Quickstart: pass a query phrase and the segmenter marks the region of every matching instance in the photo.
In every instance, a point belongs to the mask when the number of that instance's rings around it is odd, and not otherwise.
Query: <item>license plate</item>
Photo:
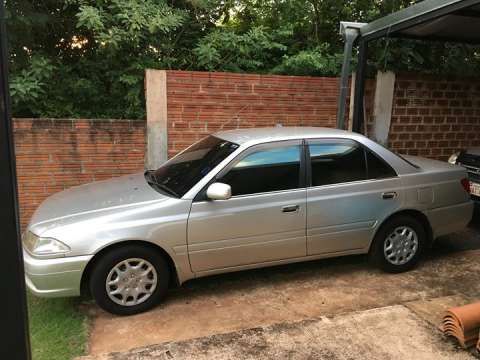
[[[480,197],[480,184],[472,182],[470,182],[470,192],[472,195]]]

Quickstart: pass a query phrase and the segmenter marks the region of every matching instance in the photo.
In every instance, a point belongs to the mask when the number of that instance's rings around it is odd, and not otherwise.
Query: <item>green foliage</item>
[[[476,75],[480,69],[480,53],[478,53],[478,47],[471,46],[463,44],[415,41],[410,41],[403,39],[383,39],[377,42],[377,46],[374,50],[374,56],[371,62],[372,67],[400,72],[418,72],[427,74],[456,75]]]
[[[9,31],[15,36],[10,37],[11,73],[11,83],[13,110],[14,116],[84,117],[139,118],[144,117],[143,84],[144,69],[148,67],[159,68],[183,68],[191,57],[185,54],[187,48],[192,49],[197,38],[188,37],[191,32],[201,34],[210,28],[201,21],[194,21],[193,15],[203,10],[191,7],[187,2],[174,7],[162,0],[12,0],[7,3]],[[38,62],[36,58],[46,60],[45,64]],[[180,38],[180,33],[185,34],[185,38]],[[46,63],[55,68],[46,67]]]
[[[32,56],[31,60],[28,67],[13,75],[10,82],[10,91],[14,109],[28,109],[39,110],[44,97],[48,92],[47,84],[55,69],[55,67],[50,60],[40,56]]]
[[[116,48],[122,47],[133,48],[143,45],[147,45],[153,46],[156,42],[152,35],[161,36],[170,33],[180,27],[185,19],[185,15],[183,11],[170,7],[165,1],[143,0],[112,0],[100,5],[95,0],[91,1],[78,0],[79,10],[77,14],[77,28],[91,31],[95,40],[103,48],[111,47]],[[148,45],[145,40],[150,40]],[[85,4],[90,2],[90,6]]]
[[[244,72],[323,76],[334,76],[339,74],[343,50],[343,41],[337,30],[341,20],[368,22],[413,4],[412,0],[113,0],[7,0],[7,23],[9,31],[11,86],[14,116],[141,118],[145,116],[143,82],[145,68]],[[477,48],[454,44],[439,44],[393,39],[387,39],[372,44],[369,62],[370,70],[375,68],[434,73],[476,74],[480,64]]]
[[[199,41],[199,45],[193,50],[198,60],[197,64],[199,68],[211,71],[258,72],[263,72],[268,71],[278,54],[283,54],[288,48],[284,45],[275,41],[277,35],[275,31],[270,31],[262,27],[255,27],[241,34],[229,29],[219,29],[212,32]]]
[[[342,53],[331,53],[329,44],[320,44],[320,45],[310,50],[304,50],[291,56],[285,55],[281,64],[274,68],[272,71],[274,73],[290,75],[302,75],[325,76],[335,76],[339,74],[341,68],[343,57]]]

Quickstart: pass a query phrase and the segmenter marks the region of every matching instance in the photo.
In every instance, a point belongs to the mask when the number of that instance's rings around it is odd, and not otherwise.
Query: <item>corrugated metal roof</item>
[[[361,37],[367,41],[386,36],[399,37],[405,37],[434,40],[439,40],[480,43],[480,0],[426,0],[367,24],[360,29]]]

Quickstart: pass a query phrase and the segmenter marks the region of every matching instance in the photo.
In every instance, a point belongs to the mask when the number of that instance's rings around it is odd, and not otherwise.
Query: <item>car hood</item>
[[[69,189],[55,194],[46,199],[39,207],[34,214],[30,222],[31,226],[79,215],[107,210],[114,208],[125,207],[147,202],[167,200],[168,196],[160,194],[149,186],[142,173],[124,176],[108,180],[95,182],[88,184],[75,187]]]

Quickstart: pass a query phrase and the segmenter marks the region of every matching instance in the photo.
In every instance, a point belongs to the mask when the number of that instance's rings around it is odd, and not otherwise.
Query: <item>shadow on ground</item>
[[[463,231],[438,240],[425,260],[418,268],[408,273],[393,275],[384,273],[369,266],[365,256],[346,257],[287,265],[220,275],[189,281],[180,288],[172,290],[165,302],[147,313],[126,318],[116,317],[94,308],[95,318],[93,324],[90,346],[91,354],[98,354],[126,350],[151,344],[157,344],[168,341],[178,341],[287,322],[295,322],[344,313],[459,295],[463,299],[474,299],[480,297],[480,284],[477,280],[480,269],[480,216],[478,210],[470,227]]]

